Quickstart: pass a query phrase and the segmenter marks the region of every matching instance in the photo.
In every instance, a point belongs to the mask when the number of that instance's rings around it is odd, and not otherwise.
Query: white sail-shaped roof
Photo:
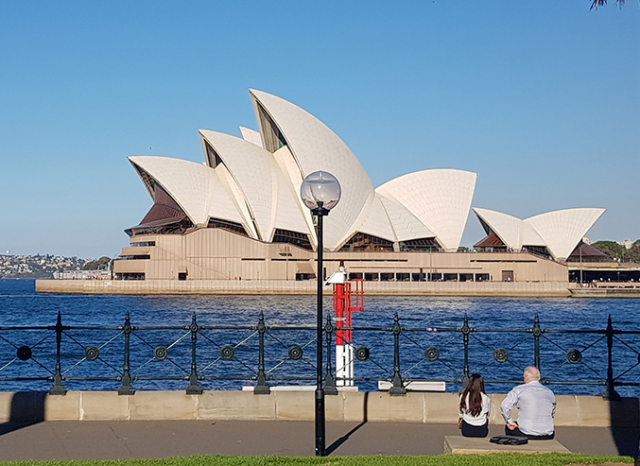
[[[209,167],[189,161],[165,157],[149,156],[130,156],[129,160],[137,169],[145,172],[161,185],[165,190],[183,210],[194,225],[204,226],[208,223],[209,205],[211,197],[211,189],[212,179],[215,175]]]
[[[343,141],[325,125],[311,114],[293,104],[278,97],[256,90],[250,90],[261,131],[264,147],[271,152],[276,152],[283,144],[288,146],[301,174],[302,178],[318,170],[326,171],[334,175],[341,184],[342,196],[337,206],[331,211],[328,221],[324,222],[324,246],[330,250],[336,250],[350,237],[368,216],[374,196],[373,187],[363,167]]]
[[[227,168],[244,194],[244,200],[250,212],[251,217],[255,222],[262,241],[270,241],[276,228],[284,229],[308,234],[308,229],[292,190],[274,159],[272,154],[258,146],[239,138],[221,133],[205,130],[200,130],[200,134],[212,146]]]
[[[436,234],[438,242],[448,251],[456,251],[459,247],[470,210],[476,182],[477,174],[461,170],[447,169],[435,169],[417,172],[402,176],[388,182],[377,188],[378,192],[386,197],[394,199],[403,205],[432,231]]]
[[[364,233],[378,237],[389,241],[396,242],[397,238],[390,223],[389,218],[380,198],[376,196],[369,212],[369,216],[358,229],[358,231]]]
[[[503,242],[507,247],[519,252],[524,246],[545,246],[548,244],[540,236],[533,226],[523,220],[510,215],[499,212],[481,208],[473,208],[474,212],[481,221],[488,235],[492,231]]]
[[[393,199],[385,197],[376,190],[376,198],[380,200],[385,209],[389,218],[396,237],[396,241],[406,241],[427,238],[434,238],[436,235],[411,213],[407,208],[397,201]]]
[[[526,221],[523,221],[521,227],[521,243],[522,247],[531,246],[547,246],[547,243],[530,223]]]
[[[506,214],[486,209],[474,208],[474,211],[485,227],[485,225],[502,240],[505,245],[515,250],[519,250],[527,246],[544,246],[555,259],[567,259],[586,233],[593,225],[606,209],[598,208],[582,208],[562,210],[542,214],[522,220]]]
[[[497,235],[504,244],[509,248],[516,250],[520,250],[522,246],[522,233],[523,221],[515,217],[502,213],[480,208],[472,208],[476,215],[481,219],[483,226],[487,226],[493,233]],[[489,234],[490,230],[485,232]]]
[[[215,219],[226,220],[240,224],[244,226],[246,231],[250,234],[252,225],[250,225],[240,212],[239,207],[225,186],[219,175],[222,170],[218,169],[214,171],[215,175],[211,180],[211,200],[209,208],[209,219]]]
[[[271,212],[274,207],[272,174],[272,168],[269,163],[270,154],[257,146],[235,137],[221,133],[204,130],[199,130],[201,135],[211,146],[222,160],[242,193],[241,198],[247,206],[251,220],[255,225],[259,238],[263,240],[270,235],[273,225],[271,221]]]
[[[605,211],[605,209],[599,208],[576,208],[574,209],[560,210],[542,214],[526,219],[525,222],[531,225],[547,243],[547,248],[556,259],[567,259],[587,232]]]
[[[243,139],[256,145],[260,147],[263,147],[261,134],[258,132],[244,127],[240,127],[241,134]]]
[[[313,219],[310,210],[304,204],[299,193],[303,179],[299,169],[288,146],[285,145],[277,150],[273,155],[276,162],[293,193],[294,200],[300,212],[302,212],[303,218],[306,225],[310,242],[314,248],[317,247],[317,236]]]
[[[276,180],[275,209],[272,213],[273,223],[273,230],[271,238],[276,229],[298,232],[310,236],[310,230],[303,211],[297,201],[298,191],[294,190],[289,181],[281,171],[276,171]]]
[[[223,187],[240,213],[242,218],[242,222],[249,237],[257,240],[261,239],[252,213],[246,200],[246,196],[236,180],[227,167],[220,158],[220,163],[216,164],[215,171]],[[207,144],[205,139],[203,137],[203,141]]]

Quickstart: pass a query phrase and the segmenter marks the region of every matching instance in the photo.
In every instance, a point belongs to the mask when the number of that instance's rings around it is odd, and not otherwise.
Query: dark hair
[[[481,393],[485,393],[484,380],[480,374],[474,373],[471,376],[467,384],[462,393],[460,401],[460,412],[466,412],[473,416],[478,416],[482,409],[482,397]],[[467,394],[468,396],[468,400],[469,406],[466,405]]]

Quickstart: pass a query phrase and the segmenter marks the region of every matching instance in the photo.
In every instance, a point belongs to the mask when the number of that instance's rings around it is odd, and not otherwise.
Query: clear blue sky
[[[610,0],[609,5],[591,12],[589,0],[467,1],[332,2],[88,1],[4,1],[0,1],[0,251],[15,254],[51,253],[89,258],[116,255],[129,241],[123,230],[140,222],[152,201],[126,157],[130,155],[161,155],[203,162],[197,129],[209,129],[239,135],[238,125],[257,129],[248,89],[255,88],[283,97],[318,117],[342,138],[360,160],[376,186],[405,173],[430,168],[457,168],[479,173],[473,205],[503,212],[522,218],[544,212],[571,207],[604,207],[608,210],[588,234],[591,239],[640,239],[640,4],[633,0],[620,9]],[[471,213],[463,242],[468,247],[484,236],[478,221]]]

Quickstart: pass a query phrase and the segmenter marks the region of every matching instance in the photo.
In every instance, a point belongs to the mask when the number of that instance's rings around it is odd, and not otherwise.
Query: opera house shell
[[[497,249],[502,247],[512,251],[530,250],[542,254],[547,254],[557,260],[567,260],[586,233],[604,212],[602,208],[584,208],[568,209],[541,214],[524,220],[505,214],[481,208],[473,208],[488,236],[474,247],[478,248],[489,247]]]
[[[240,282],[263,281],[309,281],[317,276],[315,253],[317,239],[314,219],[299,197],[300,187],[305,176],[322,169],[339,179],[343,197],[324,222],[325,276],[331,273],[344,261],[351,276],[373,282],[482,282],[503,281],[505,269],[509,280],[567,282],[566,268],[553,259],[565,259],[604,210],[600,209],[578,209],[544,214],[524,220],[484,209],[474,209],[489,237],[497,238],[495,251],[455,253],[459,248],[472,204],[477,174],[457,169],[432,169],[406,174],[374,188],[362,165],[342,140],[317,118],[286,100],[261,91],[250,90],[259,130],[240,128],[241,138],[209,130],[199,130],[205,161],[201,164],[168,157],[138,156],[128,157],[153,199],[153,206],[139,224],[126,230],[131,240],[114,265],[115,278],[125,280],[202,282],[223,280]],[[515,254],[496,256],[501,248]]]

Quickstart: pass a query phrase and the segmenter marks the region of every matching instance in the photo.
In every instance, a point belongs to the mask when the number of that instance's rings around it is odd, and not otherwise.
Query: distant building
[[[374,281],[496,281],[567,282],[568,274],[564,262],[605,209],[572,209],[544,214],[524,220],[484,209],[474,209],[488,236],[476,245],[477,252],[457,253],[472,204],[478,174],[454,169],[433,169],[407,174],[374,188],[362,165],[340,138],[315,117],[290,102],[263,92],[250,90],[260,132],[241,127],[242,138],[206,130],[199,130],[205,161],[204,165],[166,157],[138,156],[129,158],[155,203],[139,224],[126,230],[131,240],[113,266],[117,280],[308,280],[316,277],[315,251],[318,242],[313,218],[298,196],[302,179],[320,169],[336,175],[342,187],[342,198],[324,222],[325,267],[323,277],[335,271],[342,259],[352,276]],[[395,163],[391,153],[387,163]]]
[[[110,272],[101,270],[64,270],[66,271],[53,272],[53,278],[59,280],[83,280],[92,279],[107,280],[112,278]]]

